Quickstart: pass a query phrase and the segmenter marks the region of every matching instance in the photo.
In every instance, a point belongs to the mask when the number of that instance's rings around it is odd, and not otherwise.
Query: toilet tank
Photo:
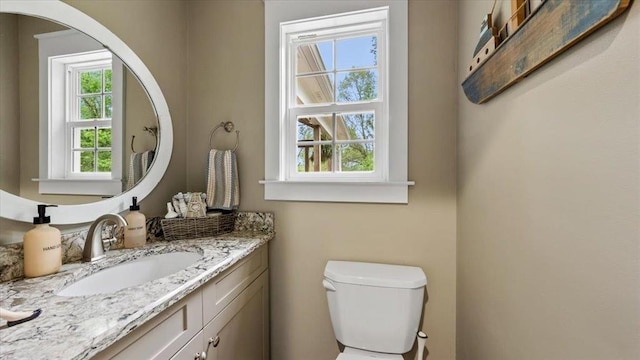
[[[371,263],[339,261],[329,261],[325,268],[323,284],[327,292],[328,304],[332,323],[336,339],[346,346],[371,351],[398,354],[405,353],[411,349],[416,336],[423,307],[424,290],[427,280],[423,270],[417,267]]]

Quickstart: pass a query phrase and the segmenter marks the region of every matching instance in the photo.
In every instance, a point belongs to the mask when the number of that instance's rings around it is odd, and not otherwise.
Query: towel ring
[[[154,126],[153,127],[149,127],[145,126],[144,128],[143,126],[143,130],[150,133],[150,134],[156,138],[156,144],[154,147],[154,152],[157,146],[157,137],[158,127]],[[131,149],[134,154],[135,152],[134,147],[134,143],[135,135],[132,135],[131,145]]]
[[[213,149],[213,145],[212,143],[215,132],[222,127],[227,133],[231,133],[232,130],[233,132],[234,126],[233,122],[229,121],[227,122],[222,122],[214,127],[210,133],[209,144],[210,149]],[[236,142],[234,147],[231,152],[235,152],[238,147],[239,143],[239,130],[236,130]]]

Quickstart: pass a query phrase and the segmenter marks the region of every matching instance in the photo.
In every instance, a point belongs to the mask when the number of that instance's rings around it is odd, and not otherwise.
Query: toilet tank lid
[[[343,283],[369,286],[412,289],[421,287],[427,284],[426,276],[421,268],[417,267],[397,265],[373,263],[342,261],[328,261],[325,269],[324,276],[329,279],[336,282]]]

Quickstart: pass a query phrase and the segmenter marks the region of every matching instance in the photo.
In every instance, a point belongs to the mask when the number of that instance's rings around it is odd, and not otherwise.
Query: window
[[[122,77],[122,63],[107,50],[91,39],[72,30],[38,35],[40,58],[40,132],[40,164],[39,193],[54,194],[99,195],[115,195],[121,193],[122,156],[121,143],[122,124],[121,111],[123,82]]]
[[[84,175],[90,176],[103,175],[107,178],[111,178],[112,162],[111,156],[112,134],[112,81],[111,54],[107,51],[105,55],[109,59],[96,61],[68,63],[65,67],[67,90],[68,98],[66,102],[66,124],[68,137],[65,154],[71,161],[66,162],[66,178],[80,177]],[[82,58],[83,55],[74,55],[66,58],[75,59]]]
[[[266,98],[265,179],[265,199],[270,200],[286,200],[407,203],[407,185],[413,184],[406,180],[407,67],[406,62],[406,1],[390,1],[387,7],[366,9],[367,1],[346,2],[345,6],[362,6],[366,8],[337,14],[298,19],[298,13],[314,13],[309,7],[328,6],[322,2],[287,2],[271,0],[265,3],[266,49]],[[278,39],[279,47],[274,51],[274,39]],[[273,94],[273,88],[278,89],[276,98]],[[279,75],[273,77],[272,68]]]
[[[297,23],[283,25],[282,30],[286,35],[286,69],[287,73],[285,126],[288,130],[285,139],[285,154],[287,167],[286,180],[337,180],[352,179],[381,181],[384,177],[384,161],[387,152],[383,145],[384,133],[375,130],[384,128],[387,122],[385,73],[386,9],[361,14],[345,15],[336,18],[305,21],[303,26]],[[345,25],[325,27],[337,20]]]

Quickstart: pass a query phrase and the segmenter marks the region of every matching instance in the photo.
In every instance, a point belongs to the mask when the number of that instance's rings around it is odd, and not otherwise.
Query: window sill
[[[326,182],[294,181],[262,180],[258,183],[265,185],[265,200],[303,201],[316,202],[342,202],[365,203],[383,203],[408,204],[408,187],[416,183],[412,181],[378,182]]]
[[[89,195],[112,196],[122,193],[122,184],[120,179],[31,179],[38,182],[40,194],[55,194],[78,195]]]

